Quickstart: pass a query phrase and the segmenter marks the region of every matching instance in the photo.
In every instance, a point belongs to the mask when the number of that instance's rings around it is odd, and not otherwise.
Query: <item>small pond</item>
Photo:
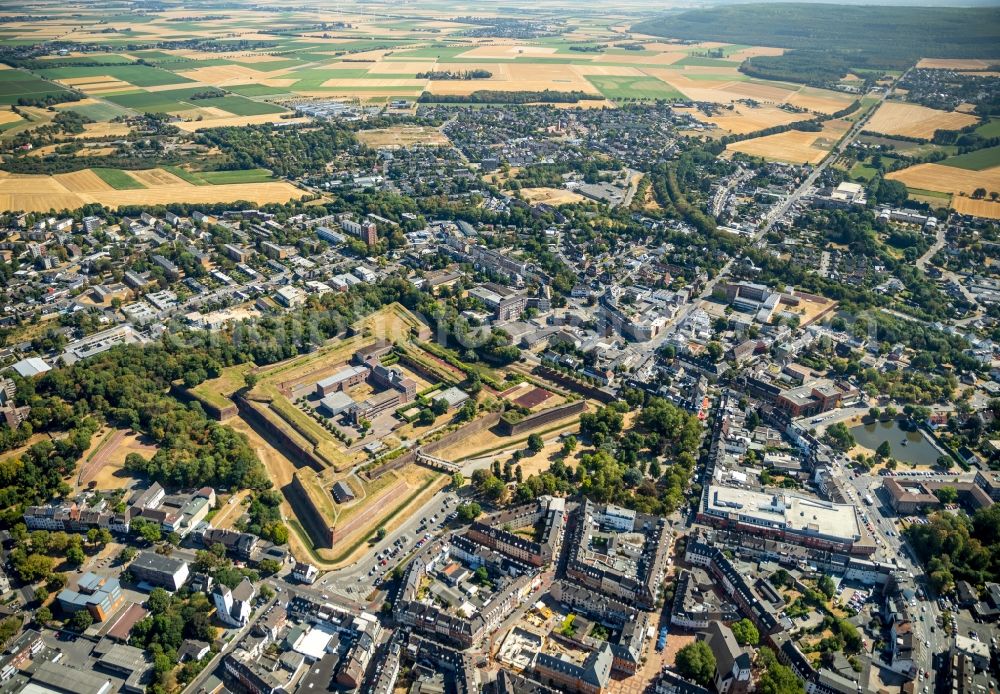
[[[855,426],[850,431],[857,443],[874,451],[884,442],[888,441],[891,448],[891,456],[902,463],[909,463],[924,466],[933,466],[941,454],[921,430],[907,430],[903,421],[899,420],[874,422]]]

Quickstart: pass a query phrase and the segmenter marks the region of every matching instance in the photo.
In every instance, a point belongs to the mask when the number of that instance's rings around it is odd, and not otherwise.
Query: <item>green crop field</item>
[[[357,69],[350,68],[346,69],[308,69],[295,72],[290,76],[299,79],[289,88],[293,90],[302,90],[321,89],[323,84],[327,81],[333,79],[339,79],[362,78],[367,75],[368,69],[364,68]]]
[[[147,187],[122,170],[102,168],[94,168],[92,171],[106,183],[116,190],[125,190],[142,189]]]
[[[287,111],[283,107],[268,103],[253,101],[240,96],[225,96],[223,97],[197,100],[191,103],[200,107],[215,107],[236,115],[257,115],[281,113]]]
[[[259,84],[247,84],[245,85],[227,86],[226,89],[235,94],[248,97],[268,96],[289,94],[289,89]]]
[[[940,162],[941,164],[964,169],[980,171],[1000,166],[1000,145],[992,147],[986,148],[948,158]]]
[[[681,100],[685,98],[681,93],[669,85],[655,78],[646,76],[642,77],[604,76],[588,75],[587,78],[606,98],[614,100],[632,99],[651,100],[656,99]]]
[[[74,78],[108,76],[131,84],[138,87],[158,86],[193,82],[191,80],[166,70],[144,65],[102,65],[98,66],[72,67],[62,67],[40,70],[39,74],[48,79],[69,79]]]
[[[173,166],[165,166],[166,170],[193,185],[197,186],[250,183],[262,183],[276,180],[270,171],[261,168],[242,170],[208,171],[189,171],[181,167]]]
[[[9,70],[0,70],[0,104],[7,105],[16,104],[20,98],[42,98],[46,96],[66,93],[67,89],[42,79],[34,75],[20,70],[11,69]]]
[[[113,53],[90,53],[86,55],[73,57],[67,56],[59,56],[51,59],[41,61],[44,63],[52,62],[53,67],[78,65],[85,66],[95,63],[100,63],[108,65],[126,65],[134,63],[131,59],[125,55]]]
[[[99,103],[80,105],[79,106],[70,104],[65,106],[60,105],[57,110],[64,111],[71,111],[97,122],[105,122],[129,113],[128,109],[115,104],[101,102]]]
[[[165,113],[187,110],[193,108],[197,102],[193,105],[189,100],[191,96],[200,92],[204,92],[206,88],[188,88],[158,92],[136,92],[105,96],[106,100],[116,104],[142,112]]]
[[[192,58],[157,50],[142,50],[130,52],[129,55],[137,59],[141,59],[154,64],[163,62],[178,63],[192,63],[196,62]]]
[[[1000,118],[992,118],[990,121],[979,127],[975,130],[976,134],[986,138],[1000,137]]]

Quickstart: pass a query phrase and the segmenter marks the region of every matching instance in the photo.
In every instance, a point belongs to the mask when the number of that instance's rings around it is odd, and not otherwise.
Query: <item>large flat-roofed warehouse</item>
[[[861,543],[863,536],[854,505],[838,504],[783,492],[768,492],[713,485],[704,492],[699,517],[700,521],[723,527],[735,528],[768,535],[799,544],[826,549],[868,554],[870,543]]]

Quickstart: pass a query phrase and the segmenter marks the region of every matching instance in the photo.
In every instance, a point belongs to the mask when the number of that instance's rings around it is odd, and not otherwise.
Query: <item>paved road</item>
[[[409,516],[396,530],[389,532],[385,538],[371,547],[361,560],[350,566],[324,573],[314,585],[315,590],[333,592],[353,600],[365,601],[381,577],[412,552],[418,540],[426,535],[444,532],[443,519],[458,506],[459,497],[453,490],[447,488],[432,497],[421,507],[409,510]],[[395,547],[398,540],[403,540],[400,551],[383,566],[375,555]],[[423,530],[419,530],[426,518],[427,523]],[[436,516],[437,522],[430,520]]]
[[[929,587],[924,570],[915,560],[916,556],[900,533],[902,529],[898,524],[893,512],[887,504],[884,492],[880,494],[882,477],[863,474],[847,480],[852,487],[848,490],[862,517],[871,523],[873,535],[880,544],[877,558],[882,561],[895,562],[901,570],[914,577],[918,586],[922,587],[926,596],[930,596]],[[929,599],[912,602],[915,634],[921,645],[920,656],[916,662],[918,668],[927,672],[927,681],[918,680],[918,684],[925,684],[933,692],[935,671],[933,664],[934,655],[941,653],[948,648],[948,641],[942,629],[935,627],[940,613],[936,601]],[[862,501],[864,496],[869,494],[877,502],[870,507]]]
[[[193,694],[204,691],[203,686],[206,680],[220,667],[223,657],[235,648],[235,647],[256,622],[260,615],[262,615],[277,601],[277,595],[264,606],[254,613],[247,625],[239,630],[199,674],[183,689],[182,694]]]

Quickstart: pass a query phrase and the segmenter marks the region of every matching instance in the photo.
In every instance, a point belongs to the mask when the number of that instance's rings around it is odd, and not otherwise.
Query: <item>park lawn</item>
[[[651,100],[656,99],[681,100],[685,98],[680,92],[668,84],[656,78],[645,76],[641,77],[609,76],[588,75],[587,78],[606,98],[614,100],[634,99]]]
[[[876,175],[878,173],[876,169],[862,162],[857,162],[852,167],[849,172],[850,177],[855,180],[871,181]]]
[[[283,107],[268,103],[253,101],[240,96],[231,95],[228,96],[198,100],[197,105],[203,107],[215,107],[233,114],[245,116],[281,113],[287,112]]]
[[[7,105],[16,104],[20,98],[41,98],[51,95],[65,94],[69,91],[61,86],[40,78],[30,73],[16,69],[0,70],[0,104]]]
[[[982,149],[944,159],[940,164],[969,170],[981,171],[995,167],[1000,166],[1000,145]]]
[[[106,183],[116,190],[130,190],[147,188],[142,183],[132,177],[124,171],[116,169],[100,168],[95,168],[91,170]]]

